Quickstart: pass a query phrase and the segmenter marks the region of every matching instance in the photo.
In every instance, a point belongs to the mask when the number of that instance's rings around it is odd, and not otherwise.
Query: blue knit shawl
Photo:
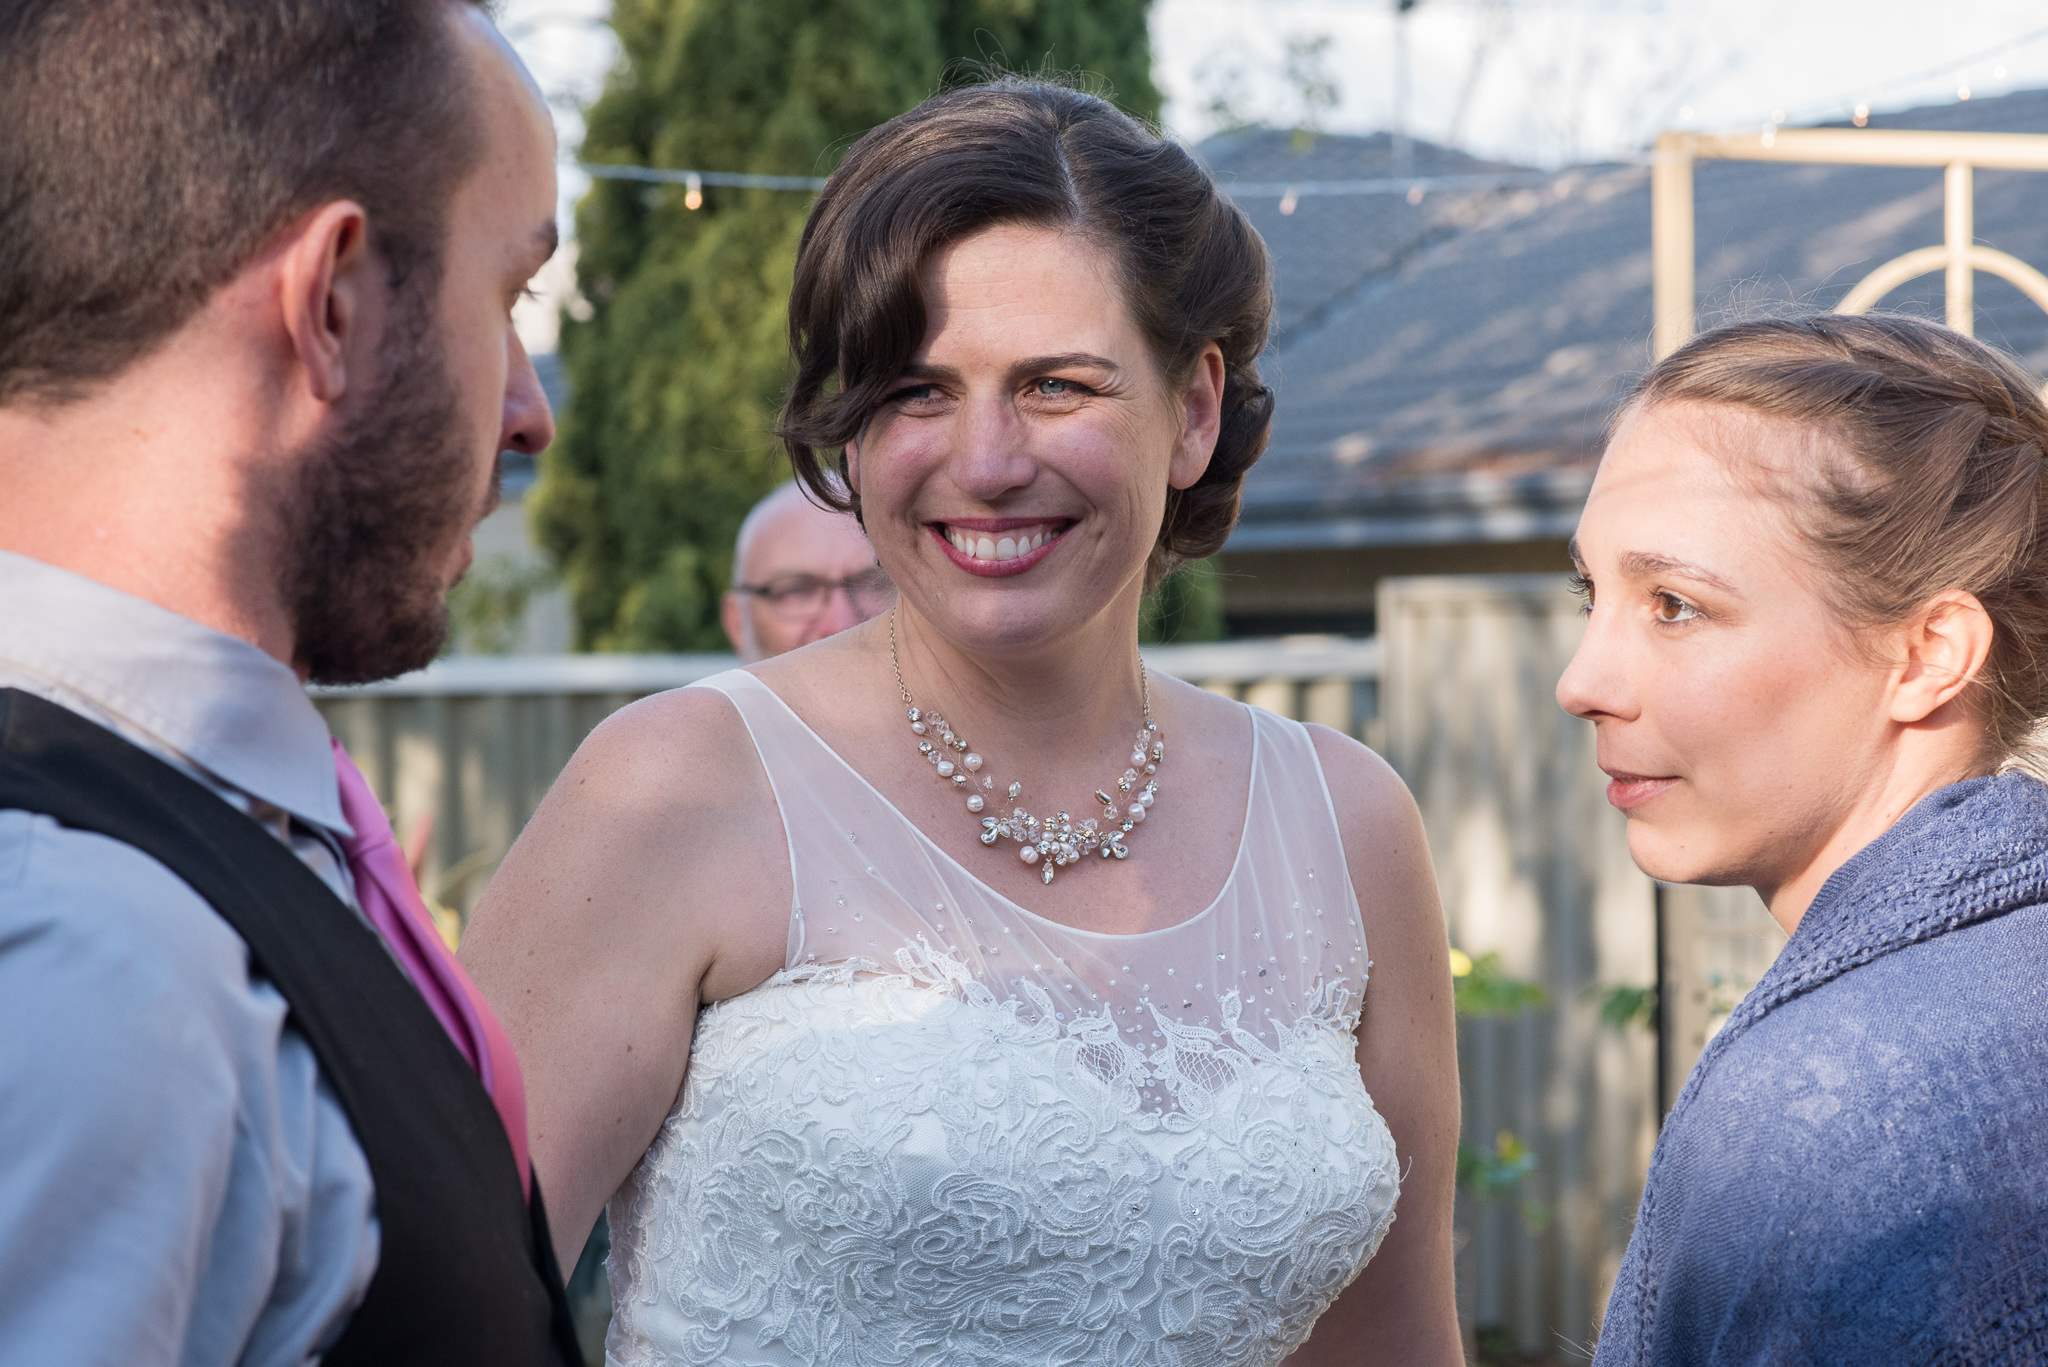
[[[2020,775],[1957,782],[1929,796],[1829,878],[1774,965],[1708,1044],[1665,1124],[1600,1336],[1595,1365],[2048,1363],[2048,787]]]

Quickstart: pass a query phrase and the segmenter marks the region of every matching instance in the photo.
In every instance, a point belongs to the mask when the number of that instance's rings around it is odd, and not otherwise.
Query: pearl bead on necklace
[[[1023,785],[1013,780],[1005,790],[1013,808],[1009,816],[981,815],[981,840],[988,847],[1005,838],[1019,842],[1022,862],[1038,866],[1043,883],[1051,884],[1057,868],[1076,863],[1089,853],[1120,860],[1129,856],[1123,839],[1144,821],[1159,791],[1156,776],[1164,754],[1163,738],[1151,714],[1148,675],[1140,658],[1142,726],[1133,740],[1128,767],[1115,782],[1117,797],[1100,788],[1093,795],[1102,810],[1101,818],[1087,817],[1076,824],[1065,810],[1043,819],[1017,804]],[[935,711],[918,707],[904,681],[897,648],[896,615],[892,607],[888,624],[892,667],[919,752],[935,768],[937,778],[964,792],[968,813],[982,814],[995,790],[994,778],[982,772],[986,761]]]

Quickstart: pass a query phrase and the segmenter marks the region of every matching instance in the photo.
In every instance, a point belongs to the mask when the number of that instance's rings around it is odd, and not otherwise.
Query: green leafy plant
[[[1653,985],[1641,986],[1623,984],[1590,988],[1587,995],[1597,1000],[1601,1024],[1620,1033],[1639,1026],[1653,1030],[1657,1029],[1659,1004],[1658,989]]]
[[[525,564],[500,553],[480,557],[448,596],[450,624],[449,650],[458,653],[504,654],[518,647],[521,626],[532,599],[559,582],[548,567]]]
[[[1293,152],[1303,156],[1312,149],[1324,117],[1341,103],[1342,89],[1328,64],[1333,41],[1330,34],[1296,35],[1286,42],[1283,75],[1299,103],[1298,120],[1290,139]]]
[[[1453,997],[1455,1013],[1462,1018],[1490,1018],[1512,1015],[1526,1008],[1539,1008],[1548,1004],[1548,994],[1539,984],[1512,978],[1505,973],[1499,952],[1487,952],[1475,958],[1453,949]]]
[[[1498,952],[1488,952],[1475,957],[1455,948],[1451,950],[1454,1012],[1463,1019],[1496,1018],[1547,1005],[1548,995],[1541,985],[1507,976]],[[1536,1168],[1537,1158],[1510,1129],[1499,1130],[1490,1149],[1460,1143],[1456,1160],[1456,1184],[1475,1199],[1487,1199],[1516,1187]],[[1536,1203],[1524,1201],[1522,1214],[1532,1229],[1541,1224],[1544,1212]]]
[[[1182,644],[1220,639],[1225,634],[1220,581],[1214,560],[1201,560],[1185,565],[1166,578],[1154,593],[1146,597],[1141,608],[1140,637],[1142,644]]]
[[[1460,1144],[1457,1156],[1457,1183],[1474,1196],[1489,1196],[1513,1188],[1536,1168],[1536,1157],[1511,1130],[1501,1129],[1490,1149]]]
[[[788,474],[771,426],[789,375],[784,311],[799,237],[812,199],[798,192],[597,180],[577,211],[579,289],[589,314],[563,318],[561,350],[571,391],[556,444],[540,458],[540,480],[529,500],[537,538],[557,560],[570,593],[580,647],[611,650],[723,649],[717,604],[729,578],[732,537],[751,504]],[[1145,0],[616,0],[611,13],[622,57],[587,116],[582,161],[807,177],[827,174],[856,137],[954,80],[972,80],[986,68],[1073,73],[1143,118],[1157,117],[1160,97],[1151,80]]]

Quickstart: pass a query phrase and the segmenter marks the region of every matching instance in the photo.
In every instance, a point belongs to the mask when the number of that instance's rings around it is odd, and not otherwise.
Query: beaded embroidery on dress
[[[919,832],[754,676],[736,670],[703,682],[734,702],[759,749],[789,836],[795,893],[786,969],[758,988],[701,1012],[682,1095],[654,1143],[610,1205],[613,1318],[606,1358],[619,1367],[715,1364],[749,1367],[1064,1364],[1269,1367],[1288,1355],[1378,1248],[1392,1221],[1398,1181],[1394,1143],[1359,1079],[1353,1038],[1369,961],[1331,805],[1306,728],[1252,708],[1254,755],[1242,845],[1215,902],[1178,925],[1131,936],[1080,932],[1036,916],[985,885]]]

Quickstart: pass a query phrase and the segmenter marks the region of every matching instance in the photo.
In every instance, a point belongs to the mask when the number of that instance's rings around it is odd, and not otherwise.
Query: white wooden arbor
[[[1978,168],[2048,171],[2048,135],[1853,129],[1780,129],[1753,135],[1715,135],[1667,132],[1658,138],[1653,169],[1654,350],[1662,359],[1695,333],[1694,164],[1703,159],[1945,169],[1945,243],[1908,252],[1876,268],[1846,294],[1834,311],[1861,314],[1906,281],[1937,271],[1945,271],[1946,321],[1951,328],[1972,335],[1974,320],[1974,272],[1983,271],[2004,278],[2048,311],[2048,276],[2019,259],[1974,242],[1973,171]]]
[[[1665,133],[1658,140],[1653,168],[1654,352],[1661,360],[1696,333],[1694,165],[1704,159],[1884,167],[1944,168],[1945,242],[1908,251],[1877,267],[1847,292],[1834,311],[1862,314],[1906,281],[1944,271],[1946,324],[1968,335],[1974,331],[1974,273],[1982,271],[2004,278],[2048,312],[2048,277],[2025,261],[1974,242],[1973,173],[1977,167],[2048,172],[2048,135],[1853,129],[1780,129],[1750,136]],[[1769,965],[1784,937],[1748,889],[1665,885],[1658,889],[1662,1077],[1668,1109],[1720,1015],[1733,1006],[1733,997],[1717,1006],[1713,996],[1732,984],[1738,997]]]

